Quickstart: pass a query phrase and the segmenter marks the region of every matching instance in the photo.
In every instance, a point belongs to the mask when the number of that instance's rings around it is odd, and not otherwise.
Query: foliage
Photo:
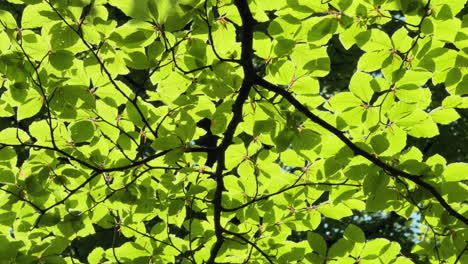
[[[467,162],[449,162],[440,154],[429,155],[417,147],[419,140],[434,139],[447,125],[460,123],[460,111],[467,107],[468,16],[463,14],[464,0],[417,0],[269,0],[9,0],[8,10],[0,10],[0,72],[3,78],[0,93],[0,263],[376,263],[405,264],[414,262],[400,253],[401,245],[391,240],[376,237],[349,223],[338,240],[328,238],[321,219],[339,220],[366,212],[383,212],[409,218],[419,213],[425,234],[412,250],[415,257],[430,263],[467,263]],[[330,51],[334,49],[355,50],[356,65]],[[336,71],[337,60],[348,65]],[[100,238],[107,243],[92,244]]]

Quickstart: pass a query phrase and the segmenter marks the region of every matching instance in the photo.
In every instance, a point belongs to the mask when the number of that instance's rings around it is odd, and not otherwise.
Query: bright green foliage
[[[322,235],[313,231],[326,219],[342,219],[360,211],[393,211],[407,219],[419,212],[425,234],[412,251],[427,263],[467,263],[468,163],[449,163],[440,155],[428,156],[409,142],[415,138],[437,138],[442,127],[460,121],[459,109],[467,108],[468,16],[462,12],[465,0],[333,0],[329,1],[275,0],[6,0],[22,8],[18,15],[0,9],[0,124],[0,263],[312,263],[409,264],[414,262],[401,254],[399,244],[382,238],[368,239],[359,226],[349,225],[340,240],[328,245]],[[346,91],[325,94],[321,81],[333,71],[333,61],[329,55],[331,43],[362,52]],[[90,249],[81,256],[74,245],[82,239],[99,235],[99,230],[111,230],[108,244]],[[444,90],[444,98],[435,104],[429,82]],[[293,241],[288,238],[294,231],[306,234],[302,241]],[[402,26],[389,33],[384,26],[396,20]]]

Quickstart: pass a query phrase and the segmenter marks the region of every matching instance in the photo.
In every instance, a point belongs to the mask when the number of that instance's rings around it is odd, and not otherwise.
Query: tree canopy
[[[45,0],[8,0],[0,5],[0,231],[0,263],[283,263],[392,264],[429,263],[468,263],[467,152],[459,145],[467,142],[468,74],[468,17],[464,0]],[[362,227],[349,222],[336,240],[325,239],[329,222],[375,212],[408,219],[418,217],[422,232],[409,256],[402,253],[400,244],[385,238],[367,237]]]

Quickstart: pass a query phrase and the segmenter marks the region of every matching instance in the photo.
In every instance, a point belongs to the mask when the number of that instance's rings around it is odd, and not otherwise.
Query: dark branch
[[[214,220],[216,241],[211,250],[210,257],[206,263],[213,264],[220,249],[224,242],[223,231],[221,224],[222,202],[222,193],[224,189],[223,172],[225,168],[225,153],[228,147],[232,144],[234,135],[237,127],[242,121],[243,106],[248,97],[249,93],[254,82],[255,71],[252,63],[253,49],[253,28],[256,22],[253,17],[247,2],[247,0],[239,0],[234,2],[240,14],[242,21],[242,25],[241,36],[242,40],[241,63],[244,73],[244,79],[235,101],[232,107],[233,116],[226,130],[223,134],[223,139],[217,149],[217,165],[215,173],[215,179],[217,184],[213,201],[214,211]]]
[[[429,191],[434,197],[447,211],[451,215],[468,225],[468,219],[455,210],[447,203],[433,186],[423,180],[422,176],[413,175],[400,170],[393,167],[380,160],[380,159],[368,152],[362,149],[352,142],[344,133],[328,123],[327,122],[311,112],[308,108],[299,102],[292,94],[278,86],[275,85],[257,76],[254,82],[272,92],[279,94],[295,107],[299,111],[311,120],[335,135],[353,151],[355,155],[359,155],[365,158],[395,177],[399,176],[409,180]]]
[[[269,263],[274,264],[274,263],[269,255],[267,254],[260,248],[254,243],[243,237],[243,236],[233,232],[226,230],[223,231],[226,232],[226,233],[234,236],[240,239],[246,243],[250,245],[254,248],[262,255],[266,258]]]
[[[361,185],[352,184],[340,183],[328,183],[324,182],[322,183],[313,183],[295,184],[267,195],[256,198],[246,203],[241,205],[234,208],[223,208],[222,210],[225,212],[233,212],[246,207],[255,203],[262,200],[266,200],[272,197],[283,193],[287,191],[298,187],[302,187],[318,185],[331,186],[346,186],[361,187]]]

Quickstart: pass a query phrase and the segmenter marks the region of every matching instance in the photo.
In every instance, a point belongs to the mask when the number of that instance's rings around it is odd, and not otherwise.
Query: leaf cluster
[[[9,9],[0,10],[0,184],[0,263],[361,263],[409,264],[415,262],[401,254],[401,245],[388,239],[369,237],[358,226],[348,223],[341,238],[328,244],[318,228],[325,219],[341,220],[362,211],[394,213],[408,219],[419,213],[423,236],[411,252],[430,263],[466,263],[467,259],[467,162],[449,163],[441,154],[425,155],[411,140],[435,138],[446,125],[460,122],[459,110],[467,108],[468,16],[463,14],[464,0],[342,0],[320,1],[292,0],[8,0]],[[357,63],[340,68],[333,50],[354,50]],[[109,238],[89,253],[82,243],[102,232]],[[445,89],[443,97],[433,101],[434,87]],[[329,80],[346,79],[338,90]],[[290,239],[297,232],[306,233],[304,239]]]

